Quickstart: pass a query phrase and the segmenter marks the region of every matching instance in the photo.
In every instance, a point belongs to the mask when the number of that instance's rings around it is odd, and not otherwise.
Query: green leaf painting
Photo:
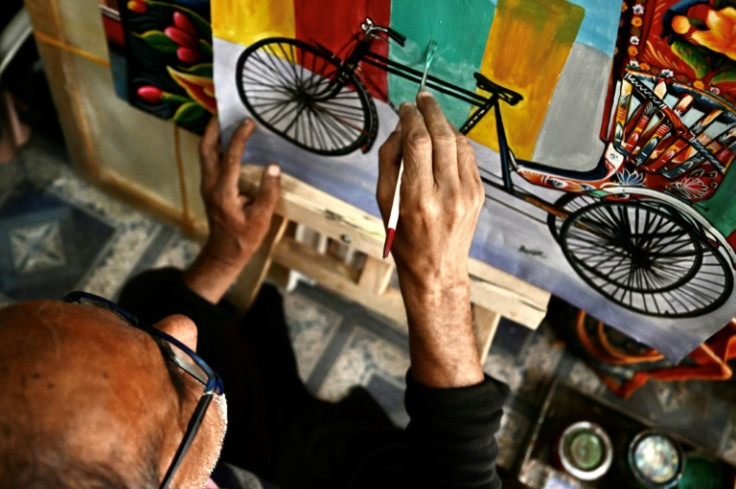
[[[676,40],[672,44],[672,51],[695,71],[696,77],[700,79],[706,76],[710,68],[709,63],[707,58],[700,49],[684,41]]]
[[[164,54],[171,54],[176,52],[178,45],[162,32],[160,31],[152,30],[141,34],[134,34],[138,37],[142,39],[152,48]]]
[[[179,124],[184,125],[192,124],[198,121],[200,118],[209,116],[209,114],[205,108],[194,102],[190,102],[181,105],[172,118],[172,120]]]

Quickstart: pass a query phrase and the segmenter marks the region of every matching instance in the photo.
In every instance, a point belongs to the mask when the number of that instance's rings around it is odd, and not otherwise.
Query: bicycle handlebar
[[[384,33],[403,47],[406,40],[406,36],[394,30],[389,27],[385,27],[377,25],[373,22],[371,18],[366,18],[364,22],[360,25],[365,35],[374,35],[372,31],[376,31]]]
[[[389,27],[386,28],[386,33],[399,44],[403,47],[405,43],[407,37],[397,31],[394,30]]]

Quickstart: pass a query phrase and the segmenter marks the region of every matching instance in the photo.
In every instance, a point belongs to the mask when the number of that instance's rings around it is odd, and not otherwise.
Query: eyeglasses
[[[67,294],[61,299],[66,302],[90,305],[107,310],[115,314],[133,326],[165,342],[166,347],[162,349],[163,354],[194,379],[203,385],[204,389],[196,408],[188,424],[186,432],[161,484],[159,489],[167,489],[170,482],[188,450],[199,428],[214,395],[223,395],[224,388],[221,378],[202,358],[177,339],[155,328],[140,323],[136,317],[121,308],[116,304],[104,298],[86,292],[76,291]]]

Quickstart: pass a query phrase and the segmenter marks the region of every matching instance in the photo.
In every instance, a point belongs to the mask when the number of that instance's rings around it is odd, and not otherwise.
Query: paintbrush
[[[383,252],[383,259],[387,258],[390,252],[392,245],[399,216],[400,200],[400,190],[404,168],[404,163],[402,158],[400,166],[387,228]],[[418,96],[424,89],[429,68],[437,49],[437,43],[434,39],[429,41],[425,57],[424,68],[417,95]]]

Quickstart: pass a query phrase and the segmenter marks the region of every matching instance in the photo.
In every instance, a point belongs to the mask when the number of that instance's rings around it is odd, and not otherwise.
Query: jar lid
[[[630,468],[637,481],[646,488],[667,489],[673,487],[681,476],[683,460],[680,448],[675,441],[663,434],[650,430],[646,430],[635,437],[629,448],[628,460]]]
[[[572,424],[563,431],[557,448],[561,465],[564,470],[580,480],[591,481],[600,478],[607,472],[611,465],[613,456],[612,444],[608,436],[600,426],[587,421],[581,421]]]

